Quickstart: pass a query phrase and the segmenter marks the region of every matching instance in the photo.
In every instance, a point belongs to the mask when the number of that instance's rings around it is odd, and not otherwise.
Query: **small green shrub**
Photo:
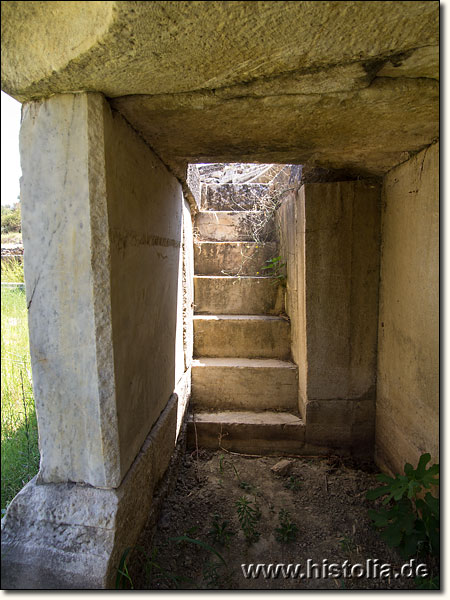
[[[293,491],[298,491],[301,487],[301,481],[293,476],[290,476],[286,482],[284,483],[284,487]]]
[[[253,486],[249,483],[244,481],[240,481],[239,486],[242,489],[246,491],[251,492],[253,488]]]
[[[158,549],[154,548],[150,554],[143,548],[139,546],[127,547],[122,554],[116,573],[115,589],[134,589],[134,585],[128,569],[128,562],[132,549],[139,553],[144,561],[144,567],[146,575],[146,582],[150,590],[156,583],[161,583],[177,589],[184,583],[194,583],[191,578],[181,576],[163,567],[157,560]],[[178,544],[194,544],[204,549],[208,554],[208,558],[203,569],[203,575],[208,585],[215,585],[218,579],[218,568],[222,565],[227,568],[227,563],[221,554],[214,548],[201,540],[192,538],[184,534],[169,540]],[[214,556],[218,558],[219,562],[214,562]]]
[[[289,543],[293,542],[296,538],[298,533],[298,527],[295,523],[291,521],[290,514],[285,509],[281,509],[279,513],[279,520],[280,526],[276,530],[276,539],[283,543]]]
[[[15,207],[10,207],[2,206],[1,211],[1,234],[15,232],[21,232],[21,210],[20,203],[16,203]]]
[[[355,549],[355,544],[351,538],[347,536],[344,536],[339,540],[339,544],[344,552],[349,553],[353,552]]]
[[[230,539],[235,533],[229,528],[229,522],[225,520],[222,522],[220,516],[217,512],[213,517],[212,527],[209,532],[209,535],[213,540],[216,543],[223,546],[228,546]]]
[[[381,530],[381,537],[392,547],[396,548],[405,559],[420,554],[431,554],[437,556],[439,552],[439,501],[429,491],[424,495],[425,490],[438,486],[439,480],[439,465],[435,464],[427,469],[426,465],[431,459],[430,454],[423,454],[420,458],[416,470],[408,462],[404,468],[404,475],[397,475],[393,478],[383,474],[377,476],[378,480],[387,485],[368,491],[366,495],[367,499],[372,500],[385,496],[382,504],[389,507],[379,510],[369,510],[369,515],[373,522],[374,526]]]
[[[266,274],[274,278],[274,284],[279,284],[284,287],[286,286],[286,262],[283,262],[282,256],[278,256],[266,261],[266,265],[262,267],[262,270],[266,270],[268,272]]]
[[[244,496],[243,496],[236,501],[236,506],[239,522],[242,530],[247,541],[249,543],[259,540],[260,534],[257,530],[257,524],[261,516],[258,506],[253,506],[251,501]]]

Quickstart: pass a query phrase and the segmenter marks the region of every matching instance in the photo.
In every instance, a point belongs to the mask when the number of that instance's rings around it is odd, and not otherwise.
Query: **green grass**
[[[2,511],[22,487],[37,473],[39,465],[38,434],[31,379],[31,368],[29,351],[28,330],[25,289],[2,286],[1,305],[1,425],[1,505]],[[2,264],[2,281],[7,280]]]
[[[22,261],[14,258],[10,258],[1,261],[1,281],[5,282],[24,283],[24,272],[23,265]]]

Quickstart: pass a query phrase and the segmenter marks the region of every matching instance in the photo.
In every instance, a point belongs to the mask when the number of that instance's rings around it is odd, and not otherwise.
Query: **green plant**
[[[244,495],[235,502],[239,523],[246,539],[249,543],[259,540],[260,533],[257,530],[257,523],[261,516],[259,509],[256,505],[254,507],[251,502]]]
[[[293,522],[291,520],[290,514],[285,509],[281,509],[279,513],[279,520],[280,526],[275,529],[276,533],[276,539],[283,543],[289,543],[295,540],[297,536],[298,532],[298,526]]]
[[[339,541],[341,548],[344,552],[350,553],[355,549],[355,545],[353,541],[350,537],[346,536],[343,536]]]
[[[416,589],[423,590],[440,590],[440,575],[435,575],[437,576],[432,576],[428,578],[416,577],[415,582]]]
[[[218,562],[211,560],[204,563],[202,571],[203,577],[207,588],[215,588],[219,587],[219,584],[222,573],[221,574],[222,565]]]
[[[24,270],[22,261],[14,258],[9,259],[1,261],[1,281],[11,283],[24,283]]]
[[[421,455],[416,470],[407,462],[404,468],[404,475],[396,474],[393,478],[383,474],[378,475],[377,479],[387,485],[368,491],[366,496],[370,501],[384,496],[383,505],[390,505],[382,510],[369,510],[369,515],[375,527],[381,529],[381,537],[392,547],[397,548],[401,555],[406,558],[419,554],[439,555],[439,500],[428,491],[425,495],[425,490],[438,486],[439,480],[439,465],[435,464],[427,469],[426,466],[431,459],[430,453]]]
[[[134,584],[129,572],[127,562],[131,551],[134,550],[139,554],[144,563],[144,569],[146,577],[146,581],[147,585],[152,587],[156,584],[167,584],[173,587],[178,588],[181,583],[187,582],[191,583],[192,579],[177,575],[164,568],[157,560],[158,552],[157,548],[152,549],[150,554],[143,548],[139,546],[126,548],[122,555],[116,575],[115,589],[134,589]]]
[[[223,454],[222,453],[219,457],[219,471],[222,475],[223,474],[228,466],[232,466],[231,467],[235,475],[239,482],[241,482],[241,480],[238,472],[233,462],[225,458]]]
[[[129,574],[128,569],[127,562],[128,556],[132,548],[126,548],[122,555],[117,569],[115,585],[115,589],[126,589],[125,582],[128,582],[129,588],[134,590],[133,582]]]
[[[262,270],[266,270],[268,275],[274,278],[273,284],[281,284],[284,288],[286,285],[286,262],[283,262],[282,256],[278,256],[266,261],[266,265],[262,267]]]
[[[1,233],[20,232],[21,230],[21,209],[20,202],[11,207],[2,206],[1,211]]]
[[[284,487],[293,491],[298,491],[301,487],[301,481],[293,476],[290,476],[286,482],[284,483]]]
[[[129,589],[134,589],[133,581],[129,573],[127,563],[131,550],[137,550],[145,562],[145,569],[148,585],[152,586],[156,583],[165,583],[177,588],[182,583],[187,582],[192,583],[192,579],[177,575],[166,569],[157,561],[158,549],[153,549],[149,555],[145,549],[139,546],[125,548],[122,555],[117,569],[115,585],[115,589],[126,589],[125,585],[129,585]],[[209,554],[214,555],[219,559],[220,563],[215,563],[208,561],[204,564],[209,564],[211,568],[207,576],[212,578],[211,564],[219,565],[221,563],[227,568],[227,563],[221,554],[214,548],[201,540],[196,539],[184,534],[170,539],[170,541],[179,544],[184,543],[197,545],[207,551]]]
[[[240,481],[239,486],[243,490],[251,492],[251,491],[253,488],[253,486],[249,483],[244,481]]]
[[[212,537],[213,541],[219,544],[224,546],[228,546],[230,539],[235,533],[229,528],[229,522],[225,520],[221,522],[220,516],[217,512],[213,517],[212,527],[211,528],[208,535]]]
[[[5,509],[11,500],[20,490],[38,471],[40,455],[39,456],[37,422],[33,396],[29,348],[28,327],[25,290],[15,287],[2,290],[1,303],[1,449],[1,508]]]

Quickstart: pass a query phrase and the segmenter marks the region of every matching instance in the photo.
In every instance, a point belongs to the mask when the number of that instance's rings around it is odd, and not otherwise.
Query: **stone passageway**
[[[189,443],[210,448],[223,447],[241,452],[279,454],[298,451],[304,426],[298,411],[297,367],[291,359],[289,320],[284,311],[285,288],[267,266],[267,261],[278,256],[279,250],[273,214],[259,210],[256,200],[270,194],[269,184],[253,183],[204,184],[202,210],[195,217],[197,237],[194,247],[195,274],[194,357],[192,368],[192,400],[193,414],[189,423]],[[255,223],[265,230],[261,237],[255,235]]]

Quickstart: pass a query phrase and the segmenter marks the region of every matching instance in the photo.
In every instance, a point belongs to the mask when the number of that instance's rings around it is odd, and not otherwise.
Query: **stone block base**
[[[371,391],[362,398],[352,399],[312,400],[306,404],[306,442],[310,449],[319,451],[324,448],[337,453],[365,457],[373,457],[374,445],[375,399],[374,391]]]
[[[174,394],[152,429],[132,466],[117,489],[102,489],[76,483],[46,484],[36,484],[36,477],[27,484],[12,501],[2,522],[2,589],[114,589],[117,570],[123,551],[128,547],[134,545],[147,519],[152,505],[154,489],[169,464],[176,442],[178,397]]]

